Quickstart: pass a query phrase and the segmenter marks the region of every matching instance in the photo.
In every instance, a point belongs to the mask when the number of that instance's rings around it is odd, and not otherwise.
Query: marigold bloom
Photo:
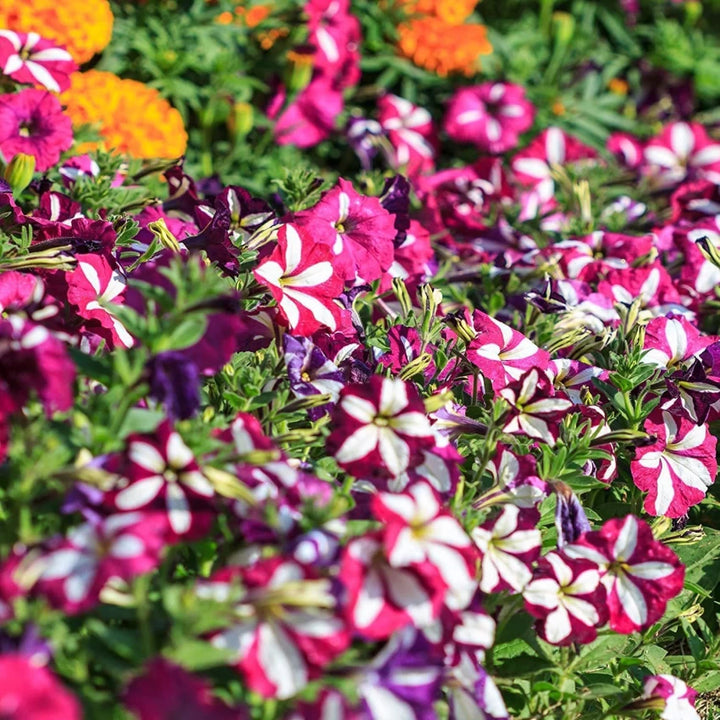
[[[479,70],[479,56],[492,53],[492,47],[487,39],[485,26],[478,24],[453,25],[435,17],[427,17],[411,21],[399,27],[399,38],[398,47],[401,54],[410,59],[416,64],[443,77],[455,72],[470,76]]]
[[[457,25],[464,23],[471,14],[478,3],[478,0],[400,0],[400,3],[408,13],[422,15],[434,16],[450,24]]]
[[[76,62],[81,64],[89,60],[107,46],[111,38],[114,18],[108,0],[19,0],[4,0],[0,5],[0,26],[18,32],[35,32],[45,38],[65,46]]]
[[[135,80],[123,79],[109,72],[91,70],[85,73],[73,73],[71,88],[60,97],[75,127],[86,124],[96,127],[103,139],[103,145],[110,150],[142,159],[179,157],[184,154],[187,143],[187,135],[180,113],[163,98],[157,90]],[[93,145],[84,145],[78,152],[85,152],[92,149]]]

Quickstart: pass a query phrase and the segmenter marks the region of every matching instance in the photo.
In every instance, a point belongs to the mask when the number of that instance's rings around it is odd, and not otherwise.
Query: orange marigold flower
[[[107,46],[111,38],[114,18],[108,0],[0,0],[0,27],[19,32],[34,32],[65,47],[79,65],[86,62]]]
[[[109,150],[141,159],[162,158],[175,158],[184,154],[187,144],[187,135],[180,113],[165,100],[157,90],[135,80],[123,79],[109,72],[91,70],[83,73],[74,73],[71,77],[71,88],[59,97],[75,126],[88,124],[96,128],[103,139],[102,146]],[[95,146],[84,145],[78,152],[86,152]]]
[[[400,3],[405,9],[409,13],[421,15],[434,16],[450,24],[457,25],[464,23],[472,13],[479,0],[400,0]]]
[[[491,53],[493,48],[487,39],[485,26],[476,24],[452,25],[434,17],[428,17],[411,21],[399,27],[399,40],[398,47],[402,55],[409,58],[417,65],[443,76],[456,72],[471,77],[480,67],[479,56]]]

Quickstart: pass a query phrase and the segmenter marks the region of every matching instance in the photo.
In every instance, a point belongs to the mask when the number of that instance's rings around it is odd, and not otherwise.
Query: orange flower
[[[77,63],[81,64],[89,60],[108,45],[112,36],[113,17],[108,0],[0,0],[0,27],[19,32],[34,32],[65,47]]]
[[[398,47],[402,55],[411,59],[415,64],[444,77],[455,72],[470,76],[480,69],[479,56],[492,53],[492,47],[487,39],[485,26],[477,24],[452,25],[433,16],[412,21],[399,27],[399,40]]]
[[[400,0],[400,3],[408,13],[422,15],[433,16],[442,20],[450,24],[457,25],[464,23],[471,14],[479,0]]]
[[[71,88],[59,97],[75,126],[88,124],[96,128],[103,139],[102,146],[109,150],[141,159],[162,158],[175,158],[184,154],[187,144],[187,135],[180,113],[167,102],[155,89],[134,80],[120,78],[113,73],[92,70],[73,74]],[[93,149],[94,145],[87,144],[77,150],[83,152]]]

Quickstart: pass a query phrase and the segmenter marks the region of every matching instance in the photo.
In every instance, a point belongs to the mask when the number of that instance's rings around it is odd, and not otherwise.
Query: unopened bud
[[[175,252],[180,252],[180,247],[179,242],[166,225],[164,218],[148,223],[148,228],[158,240],[162,246]]]
[[[252,130],[254,123],[254,113],[252,105],[246,102],[235,102],[228,119],[228,128],[232,136],[238,139],[244,138]]]
[[[464,318],[461,313],[452,313],[447,315],[444,320],[455,332],[458,336],[461,339],[468,343],[475,339],[477,333],[474,329]]]
[[[313,72],[314,56],[314,48],[307,46],[301,46],[290,50],[287,54],[287,64],[284,76],[285,84],[289,92],[294,93],[298,92],[305,88],[309,83]]]
[[[575,32],[575,19],[570,13],[558,12],[553,13],[553,24],[555,32],[555,37],[558,45],[565,46],[571,41]]]
[[[432,357],[427,353],[423,353],[418,357],[409,362],[402,370],[400,374],[400,379],[407,380],[418,374],[423,373],[425,369],[429,366],[432,361]]]
[[[14,156],[10,162],[5,168],[3,176],[10,186],[14,195],[18,195],[30,184],[35,170],[36,162],[36,158],[32,155],[23,153],[19,153]]]

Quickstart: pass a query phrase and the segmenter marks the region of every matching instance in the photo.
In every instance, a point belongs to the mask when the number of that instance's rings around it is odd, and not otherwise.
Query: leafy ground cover
[[[461,0],[310,0],[303,2],[6,0],[0,8],[0,421],[0,717],[15,720],[300,720],[711,719],[720,717],[720,499],[715,482],[720,411],[720,72],[719,5],[711,2],[476,2]]]

